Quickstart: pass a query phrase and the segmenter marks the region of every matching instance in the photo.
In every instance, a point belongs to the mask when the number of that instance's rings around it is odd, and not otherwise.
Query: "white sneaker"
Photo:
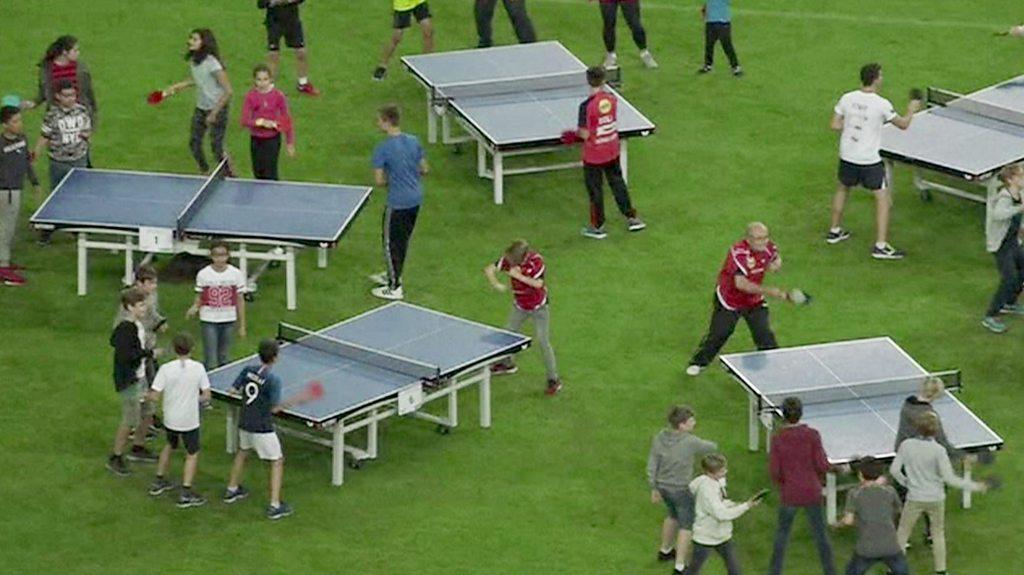
[[[606,69],[614,68],[617,67],[617,54],[614,52],[608,52],[604,58],[603,67]]]
[[[697,376],[703,371],[704,367],[694,364],[690,364],[686,369],[686,374],[690,376]]]
[[[658,63],[653,57],[649,50],[644,50],[640,52],[640,57],[645,67],[652,69],[658,68]]]
[[[377,285],[384,286],[388,285],[389,281],[387,272],[378,272],[380,273],[370,274],[368,277],[369,280]]]
[[[371,294],[376,297],[387,300],[400,300],[404,299],[403,288],[400,286],[393,290],[386,285],[371,289]]]

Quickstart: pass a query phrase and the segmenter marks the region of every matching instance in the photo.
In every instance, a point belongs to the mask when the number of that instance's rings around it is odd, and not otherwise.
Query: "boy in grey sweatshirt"
[[[662,525],[662,540],[658,558],[663,561],[675,560],[675,571],[681,573],[685,567],[685,559],[689,550],[694,518],[694,499],[688,486],[694,474],[694,463],[700,461],[703,456],[718,451],[714,442],[704,440],[692,434],[697,421],[694,412],[689,406],[675,406],[668,413],[668,428],[659,432],[653,439],[647,463],[647,474],[652,503],[664,503],[668,513]]]

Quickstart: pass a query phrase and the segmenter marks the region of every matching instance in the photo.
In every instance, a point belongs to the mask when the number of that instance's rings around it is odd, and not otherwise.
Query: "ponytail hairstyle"
[[[1024,165],[1020,164],[1012,164],[1002,168],[998,173],[997,176],[1002,188],[1009,188],[1011,180],[1024,169]]]
[[[71,35],[62,35],[49,45],[40,63],[41,66],[51,63],[62,54],[74,48],[78,43],[78,39]]]
[[[190,33],[200,36],[201,44],[198,50],[194,51],[188,51],[185,55],[185,60],[189,60],[196,65],[200,64],[206,57],[211,55],[223,64],[216,39],[212,30],[208,28],[195,28]]]

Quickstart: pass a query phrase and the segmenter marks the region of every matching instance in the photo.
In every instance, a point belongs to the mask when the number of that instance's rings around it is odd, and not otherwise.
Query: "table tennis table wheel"
[[[362,459],[355,458],[351,458],[348,463],[349,467],[353,470],[358,470],[362,467],[363,463]]]
[[[446,435],[450,434],[451,429],[448,425],[439,424],[436,428],[436,432],[442,435]]]
[[[925,189],[921,189],[920,192],[920,197],[922,201],[928,202],[932,201],[933,197],[931,190]]]
[[[253,302],[255,299],[255,293],[250,291],[245,293],[244,293],[243,297],[246,302]]]
[[[462,143],[455,143],[453,147],[453,154],[456,155],[462,155],[464,150],[463,149]]]

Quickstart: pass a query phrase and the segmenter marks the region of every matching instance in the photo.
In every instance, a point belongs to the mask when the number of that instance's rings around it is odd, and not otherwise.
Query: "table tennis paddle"
[[[997,476],[991,476],[980,480],[980,482],[986,486],[989,491],[997,490],[1001,488],[1003,484],[1001,477]]]
[[[322,383],[318,380],[310,381],[306,388],[307,396],[309,400],[314,401],[319,399],[323,397],[324,393],[324,388]]]
[[[912,88],[909,93],[909,98],[912,100],[924,100],[924,92],[919,88]]]
[[[813,300],[813,297],[809,294],[798,288],[792,288],[786,295],[787,299],[795,305],[801,306],[810,304]]]
[[[164,90],[157,90],[152,92],[148,95],[146,100],[149,105],[157,105],[161,103],[166,98],[167,94]]]
[[[566,130],[561,133],[561,139],[562,144],[566,145],[570,145],[578,143],[583,141],[578,134],[576,130]]]
[[[753,495],[750,499],[753,501],[760,501],[764,499],[770,494],[770,490],[766,488],[760,490]]]

